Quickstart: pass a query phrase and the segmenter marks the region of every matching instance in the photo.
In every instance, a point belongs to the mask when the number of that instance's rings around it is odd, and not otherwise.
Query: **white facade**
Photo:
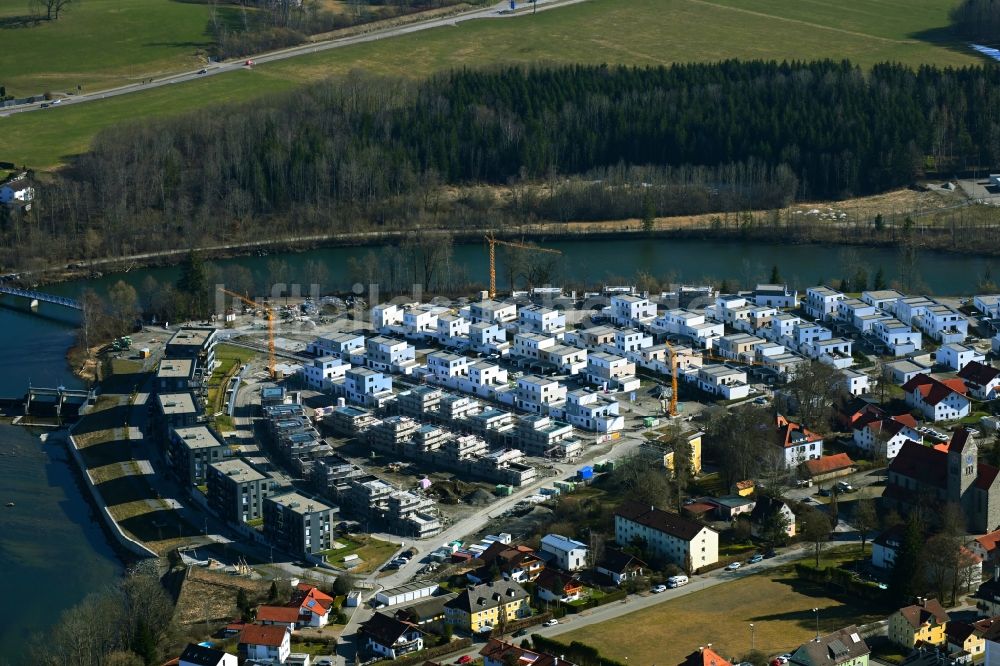
[[[745,371],[740,370],[722,365],[710,364],[699,367],[695,380],[699,388],[707,392],[720,396],[726,400],[741,399],[749,396],[749,388]]]
[[[845,298],[844,294],[824,286],[812,287],[807,289],[804,305],[805,312],[812,318],[819,321],[822,321],[833,318],[837,310],[837,303]]]
[[[429,372],[439,378],[447,378],[468,376],[469,359],[467,357],[447,352],[437,351],[427,355],[426,360],[427,367]]]
[[[566,330],[566,315],[558,310],[534,305],[518,309],[518,327],[520,332],[534,332],[554,336],[560,339]]]
[[[517,408],[536,414],[546,414],[552,406],[560,406],[566,401],[567,387],[556,380],[529,375],[518,378],[515,391],[514,404]]]
[[[501,324],[513,322],[517,319],[517,306],[512,303],[501,302],[490,300],[484,300],[476,303],[472,303],[469,307],[469,317],[473,323],[480,323],[480,322]]]
[[[843,369],[840,374],[842,378],[842,384],[847,392],[854,396],[860,396],[869,391],[869,376],[865,373],[855,371],[848,369]]]
[[[650,328],[655,332],[688,338],[698,347],[706,349],[713,349],[714,341],[724,335],[724,324],[715,322],[707,322],[704,314],[682,309],[674,309],[667,312],[655,319]]]
[[[849,368],[854,362],[852,354],[853,341],[840,337],[817,341],[807,346],[806,352],[809,356],[823,363],[839,369]]]
[[[621,546],[626,546],[640,539],[644,541],[649,551],[667,559],[681,567],[685,567],[689,564],[692,571],[718,562],[718,533],[707,527],[702,527],[692,537],[688,538],[669,530],[669,524],[661,528],[656,527],[657,520],[654,515],[649,519],[641,518],[634,520],[615,514],[615,530],[616,542]],[[653,514],[658,510],[654,510],[649,513]]]
[[[415,364],[415,348],[407,342],[380,336],[366,340],[365,364],[370,368],[380,371],[389,371],[404,374],[410,374]]]
[[[540,548],[542,552],[549,553],[554,557],[557,567],[565,571],[576,571],[584,569],[587,565],[587,556],[588,550],[585,544],[557,534],[549,534],[542,538]]]
[[[886,346],[891,354],[895,356],[900,356],[914,352],[922,347],[922,334],[918,331],[914,331],[910,326],[895,318],[889,318],[874,323],[872,330],[874,336]]]
[[[555,337],[536,333],[517,333],[514,338],[511,354],[516,357],[540,360],[543,358],[543,352],[554,347],[557,343]]]
[[[617,295],[611,297],[611,317],[616,325],[625,326],[639,326],[650,323],[656,318],[656,304],[651,302],[646,298],[629,295]]]
[[[960,370],[970,363],[974,361],[981,363],[985,362],[985,356],[971,347],[956,343],[943,345],[937,350],[935,358],[937,363],[946,367],[951,370],[956,371]]]
[[[973,307],[988,318],[1000,318],[1000,294],[994,294],[990,295],[978,295],[973,298]]]
[[[922,436],[910,426],[890,418],[880,421],[873,421],[860,428],[855,428],[853,432],[853,441],[858,448],[872,454],[885,457],[888,461],[895,458],[904,443],[908,440],[922,442]]]
[[[19,179],[6,182],[0,186],[0,204],[13,205],[20,205],[29,204],[35,198],[35,190],[26,179]]]
[[[931,338],[944,344],[961,342],[968,336],[968,321],[965,316],[953,308],[937,303],[926,307],[921,314],[914,319],[914,323]]]
[[[596,392],[579,389],[567,393],[567,403],[565,409],[564,419],[572,425],[586,430],[606,433],[618,431],[624,428],[624,417],[619,414],[619,404],[617,400]]]
[[[331,384],[344,378],[351,365],[338,358],[330,356],[323,356],[313,360],[312,364],[300,367],[300,372],[306,385],[311,389],[321,391],[329,390]]]
[[[286,630],[282,643],[277,646],[262,644],[255,644],[251,643],[243,644],[246,652],[246,658],[264,661],[269,661],[276,664],[283,664],[287,659],[290,653],[290,632]]]

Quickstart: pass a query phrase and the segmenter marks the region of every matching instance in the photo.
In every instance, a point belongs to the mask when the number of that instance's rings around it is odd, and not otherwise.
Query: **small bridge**
[[[82,311],[82,304],[77,300],[65,297],[32,290],[20,289],[6,285],[0,284],[0,294],[4,294],[26,298],[30,301],[47,302],[63,306]]]

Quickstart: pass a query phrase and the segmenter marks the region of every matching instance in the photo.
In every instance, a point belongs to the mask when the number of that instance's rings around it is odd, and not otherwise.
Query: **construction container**
[[[546,496],[556,496],[560,494],[560,491],[558,487],[558,481],[557,483],[557,487],[549,488],[541,488],[539,491],[540,494]]]
[[[509,485],[501,484],[497,484],[495,488],[495,494],[502,497],[510,496],[513,492],[513,487]]]
[[[593,479],[594,474],[594,470],[593,466],[584,466],[578,470],[577,475],[578,479],[582,481],[587,481]]]

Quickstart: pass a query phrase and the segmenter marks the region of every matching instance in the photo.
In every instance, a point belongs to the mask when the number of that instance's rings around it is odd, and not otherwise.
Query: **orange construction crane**
[[[556,254],[563,254],[559,250],[544,248],[520,242],[500,240],[496,238],[491,231],[485,238],[489,245],[489,270],[490,276],[489,295],[491,299],[496,296],[496,267],[495,250],[497,245],[527,250]]]
[[[269,305],[257,303],[238,293],[219,287],[218,290],[223,293],[233,297],[254,308],[260,308],[266,313],[268,329],[268,370],[269,374],[272,379],[276,379],[276,359],[275,336],[275,314],[273,309]]]
[[[671,373],[671,394],[669,402],[669,407],[667,411],[669,416],[677,416],[678,388],[678,362],[674,350],[669,341],[664,341],[670,355]]]

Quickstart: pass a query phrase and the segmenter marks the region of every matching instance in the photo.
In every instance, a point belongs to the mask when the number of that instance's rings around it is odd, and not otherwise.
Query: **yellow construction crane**
[[[276,379],[276,359],[275,336],[275,314],[273,309],[269,305],[257,303],[238,293],[219,287],[219,291],[230,296],[237,299],[253,308],[260,308],[266,313],[268,329],[268,370],[269,374],[272,379]]]
[[[678,379],[677,374],[678,362],[674,350],[669,341],[664,341],[670,356],[671,374],[671,394],[669,402],[668,416],[677,416],[678,388]]]
[[[491,231],[485,238],[489,245],[489,270],[490,276],[489,293],[490,299],[496,296],[496,267],[495,250],[497,245],[527,250],[556,254],[563,254],[558,250],[539,247],[515,241],[498,240]]]

